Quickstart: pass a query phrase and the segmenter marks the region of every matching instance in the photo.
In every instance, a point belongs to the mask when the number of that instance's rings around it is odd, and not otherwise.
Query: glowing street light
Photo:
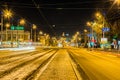
[[[10,26],[10,23],[6,23],[5,25],[6,29],[6,42],[8,39],[7,30]]]
[[[105,19],[103,15],[101,14],[103,13],[98,12],[97,11],[95,15],[98,20],[102,22],[103,23],[99,24],[99,28],[101,29],[104,28],[105,23]],[[103,39],[104,37],[104,31],[103,33]]]
[[[37,27],[34,23],[33,25],[33,29],[36,29]]]
[[[25,25],[26,21],[25,23],[25,19],[20,19],[19,25],[20,24],[21,25]]]
[[[39,34],[42,35],[43,33],[44,32],[40,31]]]
[[[89,22],[89,21],[85,24],[87,24],[87,26],[91,27],[92,38],[93,36],[94,38],[93,33],[93,27],[95,23],[93,22]]]
[[[0,22],[1,26],[1,44],[2,46],[3,36],[3,24],[4,26],[3,22],[4,24],[3,20],[4,22],[4,17],[9,19],[9,18],[13,17],[11,16],[13,15],[11,10],[10,9],[6,9],[2,11],[1,18],[1,24]]]
[[[9,19],[9,18],[13,17],[11,16],[13,15],[11,10],[10,9],[6,9],[4,10],[3,11],[3,15],[4,17]]]
[[[44,33],[44,37],[45,36],[48,34]]]
[[[88,25],[86,26],[91,26],[92,25],[91,22],[88,21],[86,24]]]
[[[23,18],[19,20],[19,25],[24,26],[26,23],[25,18],[24,20]],[[25,38],[25,34],[23,34],[23,41]],[[18,25],[18,27],[19,27],[19,26]]]
[[[78,41],[80,33],[77,31],[73,37],[73,39],[75,42],[75,46],[78,47]]]
[[[75,33],[78,35],[81,33],[77,32]]]
[[[10,27],[10,23],[6,23],[5,25],[7,29],[8,28]]]
[[[87,31],[85,28],[84,30],[85,34]]]
[[[88,33],[87,29],[84,29],[84,34],[85,46],[87,42],[87,31]]]
[[[101,19],[102,17],[101,13],[100,12],[96,12],[95,15],[95,16],[97,19]]]
[[[114,0],[113,6],[115,4],[117,4],[117,6],[120,6],[120,0]]]

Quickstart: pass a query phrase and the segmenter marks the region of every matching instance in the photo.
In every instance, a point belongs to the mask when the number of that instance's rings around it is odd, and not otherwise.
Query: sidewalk
[[[105,54],[109,54],[114,55],[120,57],[120,50],[112,49],[105,49],[97,48],[93,48],[94,51],[99,51],[108,52]]]
[[[35,47],[33,46],[29,47],[23,47],[11,48],[0,48],[0,51],[11,50],[28,50],[35,49]]]
[[[70,62],[70,58],[66,50],[62,49],[58,51],[57,54],[48,66],[45,70],[41,75],[39,78],[39,80],[77,80],[76,76],[73,70],[73,68]]]
[[[93,48],[93,50],[96,50],[109,52],[120,52],[120,50],[114,49],[105,49],[97,48]]]

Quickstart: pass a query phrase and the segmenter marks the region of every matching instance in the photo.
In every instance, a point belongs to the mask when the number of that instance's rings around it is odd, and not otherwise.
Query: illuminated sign
[[[13,25],[9,28],[12,30],[24,30],[24,26],[13,26]]]
[[[104,27],[106,28],[102,28],[103,33],[104,32],[106,32],[110,31],[110,28]]]

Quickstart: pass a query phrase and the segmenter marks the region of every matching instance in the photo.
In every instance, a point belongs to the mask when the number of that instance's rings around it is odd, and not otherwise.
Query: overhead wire
[[[38,6],[34,0],[31,1],[34,3],[34,4],[36,8],[39,12],[41,16],[42,16],[44,20],[51,29],[53,34],[56,35],[56,34],[52,26],[51,26],[46,18],[42,12],[39,7],[39,4]]]
[[[96,8],[103,9],[110,9],[108,8],[98,7],[94,8],[90,8],[84,7],[86,8],[80,7],[82,8],[75,7],[77,8],[69,7],[71,8],[63,7],[53,7],[55,8],[51,7],[38,7],[38,9],[54,9],[63,10],[61,9],[70,10],[82,10],[86,9],[84,10],[91,9],[98,9]],[[34,8],[33,9],[37,7],[25,6],[13,6],[11,7],[24,8],[32,8],[30,9]],[[117,8],[113,8],[111,9],[115,9]],[[2,6],[4,6],[3,4]]]
[[[36,4],[34,0],[31,1],[33,2],[35,6],[33,6],[33,4],[28,3],[30,4],[24,3],[17,3],[5,2],[13,6],[14,7],[28,8],[34,8],[38,7],[36,8],[49,9],[61,9],[59,8],[66,9],[94,9],[96,8],[90,7],[84,7],[79,4],[81,4],[85,5],[86,4],[96,3],[94,4],[98,3],[102,3],[103,1],[89,1],[77,2],[71,2],[57,3],[46,3],[40,4],[41,3]],[[77,8],[73,8],[71,7],[69,8],[65,7],[67,8],[61,7],[54,7],[54,8],[51,6],[60,6],[60,5],[64,6],[67,5],[65,6],[70,5],[79,5],[82,6]],[[0,3],[3,7],[4,6],[3,3]],[[104,1],[105,4],[105,2],[109,2],[108,1]],[[99,7],[99,8],[103,9],[100,7]],[[39,5],[39,8],[38,6]]]
[[[44,5],[70,5],[83,4],[88,4],[95,3],[93,4],[102,3],[103,1],[84,1],[82,2],[67,2],[61,3],[63,2],[59,3],[51,3],[41,4]],[[105,1],[104,2],[108,2],[109,1]]]
[[[104,1],[83,1],[81,2],[63,2],[51,3],[43,3],[41,4],[37,3],[40,5],[51,5],[49,6],[56,5],[70,5],[83,4],[87,4],[91,3],[89,4],[93,3],[97,4],[95,3],[100,3]],[[23,5],[29,6],[27,5],[32,5],[34,4],[26,3],[20,3],[10,2],[6,2],[5,0],[6,3],[14,5],[20,5],[18,4]],[[4,1],[0,1],[0,3],[4,3]],[[109,1],[105,1],[103,2],[107,2]]]
[[[54,31],[53,27],[50,25],[47,19],[44,15],[42,11],[39,9],[59,9],[57,10],[62,9],[71,10],[69,9],[77,10],[84,9],[82,10],[87,9],[97,9],[93,7],[81,7],[83,6],[79,7],[75,7],[77,8],[71,7],[50,7],[52,6],[56,5],[54,6],[64,5],[62,6],[67,5],[71,5],[84,4],[82,5],[86,4],[90,4],[95,3],[96,4],[97,3],[101,3],[104,1],[90,1],[76,2],[68,2],[54,3],[44,3],[43,1],[43,4],[37,3],[36,4],[35,0],[32,0],[33,4],[28,3],[30,4],[26,3],[17,3],[5,2],[11,4],[13,8],[14,7],[27,8],[36,8],[39,12],[40,14],[43,18],[47,24],[52,30],[53,31]],[[3,4],[4,1],[2,1],[0,2],[1,6],[5,6]],[[96,8],[104,9],[108,9],[109,8],[98,7]],[[107,0],[105,1],[103,2],[105,3],[109,1]]]

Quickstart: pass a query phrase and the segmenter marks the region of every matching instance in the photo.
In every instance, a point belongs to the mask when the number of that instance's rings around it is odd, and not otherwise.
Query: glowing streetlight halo
[[[25,19],[20,19],[19,25],[20,24],[21,25],[25,25]]]
[[[39,34],[42,35],[43,33],[44,32],[40,31]]]
[[[87,31],[87,29],[84,29],[85,34]]]
[[[102,14],[100,12],[96,12],[95,15],[95,17],[99,19],[102,18]]]
[[[34,23],[33,25],[33,29],[36,29],[37,27]]]
[[[85,24],[88,26],[92,26],[92,22],[89,21]]]
[[[7,28],[11,27],[10,26],[10,23],[6,23],[5,26]]]
[[[14,15],[13,14],[11,10],[12,9],[7,9],[3,10],[3,15],[4,17],[9,19],[10,18]]]
[[[113,5],[117,4],[117,6],[120,6],[120,0],[114,0],[114,1]]]

